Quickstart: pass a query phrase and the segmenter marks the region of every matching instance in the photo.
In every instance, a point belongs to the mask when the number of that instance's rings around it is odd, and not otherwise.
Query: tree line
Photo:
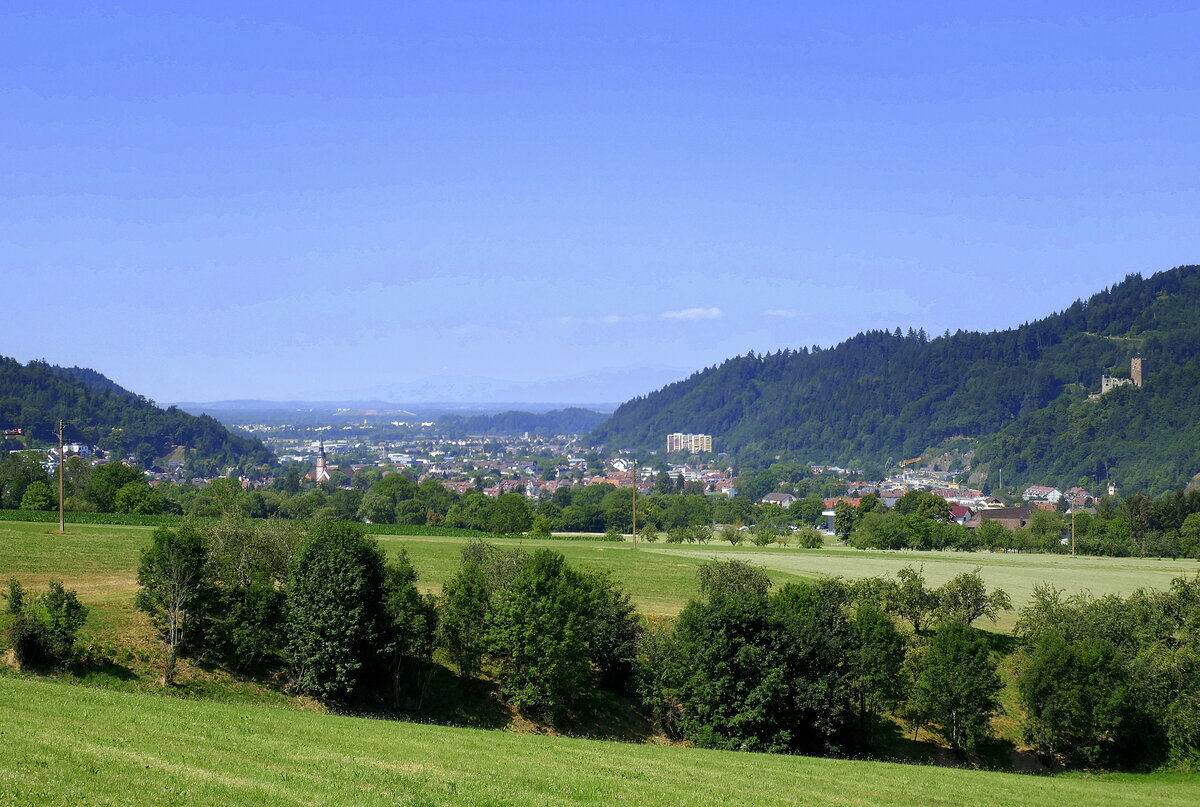
[[[516,491],[491,498],[477,489],[461,494],[432,478],[419,483],[406,473],[357,472],[346,489],[336,480],[319,484],[281,476],[271,488],[244,490],[237,479],[219,478],[206,486],[166,484],[150,486],[140,468],[115,462],[94,467],[78,457],[67,460],[65,485],[67,510],[155,515],[344,520],[384,524],[440,526],[478,530],[486,533],[548,535],[556,531],[628,534],[633,530],[633,490],[608,484],[559,488],[552,496],[531,500]],[[889,509],[872,493],[861,498],[857,506],[843,500],[835,506],[833,527],[836,538],[859,549],[976,551],[1071,552],[1072,527],[1076,553],[1093,555],[1200,558],[1200,490],[1177,489],[1153,498],[1138,492],[1125,497],[1103,496],[1072,519],[1060,511],[1034,510],[1026,526],[1013,530],[985,517],[976,529],[951,522],[949,502],[927,491],[909,491]],[[757,503],[748,496],[714,496],[683,487],[663,473],[651,493],[637,497],[638,533],[647,541],[703,543],[713,540],[739,543],[821,546],[812,529],[825,526],[823,498],[830,482],[779,463],[765,473],[769,485],[795,477],[794,490],[805,495],[786,507]],[[50,511],[57,506],[57,486],[36,458],[19,451],[0,457],[0,507]]]
[[[857,507],[841,501],[835,508],[835,531],[839,538],[858,549],[989,551],[1071,553],[1073,540],[1076,554],[1124,557],[1200,558],[1200,491],[1177,490],[1153,499],[1139,493],[1123,498],[1103,496],[1092,512],[1086,510],[1072,517],[1062,512],[1034,509],[1026,526],[1012,529],[985,517],[975,529],[947,521],[949,507],[940,497],[916,490],[901,497],[889,511],[873,496],[864,497]]]

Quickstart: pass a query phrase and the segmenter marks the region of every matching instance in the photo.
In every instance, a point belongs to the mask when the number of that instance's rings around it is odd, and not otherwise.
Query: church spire
[[[317,457],[314,477],[316,482],[319,483],[330,480],[330,475],[326,465],[326,456],[322,439],[319,444],[319,451]]]

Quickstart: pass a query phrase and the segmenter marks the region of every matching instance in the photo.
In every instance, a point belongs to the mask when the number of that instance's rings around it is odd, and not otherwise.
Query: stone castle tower
[[[1142,388],[1144,381],[1144,360],[1139,352],[1131,360],[1130,374],[1133,385],[1138,388]]]

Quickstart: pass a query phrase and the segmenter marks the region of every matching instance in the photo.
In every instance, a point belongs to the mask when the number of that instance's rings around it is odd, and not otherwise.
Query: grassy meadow
[[[829,575],[852,578],[893,573],[904,565],[921,566],[930,585],[940,585],[953,575],[979,567],[988,585],[1008,590],[1017,609],[1028,602],[1034,586],[1046,582],[1070,592],[1089,590],[1095,594],[1127,594],[1140,587],[1163,588],[1177,575],[1200,573],[1200,563],[1193,561],[1003,553],[861,551],[835,547],[811,551],[787,547],[733,547],[727,544],[689,545],[642,544],[635,552],[628,542],[510,539],[497,542],[526,548],[547,547],[564,554],[571,563],[583,568],[608,570],[629,593],[642,613],[673,616],[697,593],[696,568],[711,557],[738,558],[764,566],[777,585],[792,580]],[[76,590],[91,612],[81,640],[119,647],[121,653],[144,656],[155,651],[143,618],[132,606],[139,552],[148,542],[152,527],[68,525],[68,535],[58,535],[51,524],[0,521],[0,583],[13,576],[30,588],[40,588],[53,578]],[[377,538],[390,554],[406,550],[420,575],[419,586],[434,592],[456,571],[464,538],[384,535]],[[1002,616],[994,626],[984,620],[979,625],[1008,632],[1016,621],[1015,611]]]
[[[701,548],[653,545],[648,552],[689,558],[699,552],[709,557],[738,558],[762,565],[773,573],[807,577],[838,576],[850,579],[893,574],[904,566],[922,567],[928,585],[938,587],[957,574],[980,568],[980,573],[990,588],[1002,588],[1011,596],[1015,610],[1001,616],[994,625],[982,619],[977,626],[1007,632],[1016,624],[1016,610],[1030,602],[1035,586],[1047,583],[1071,593],[1089,591],[1096,595],[1112,594],[1127,595],[1140,588],[1167,588],[1174,577],[1200,573],[1200,562],[1193,560],[1176,560],[1012,553],[861,550],[842,547],[829,547],[819,550],[803,550],[771,547],[751,548],[712,544]]]
[[[569,562],[583,568],[608,570],[646,614],[673,615],[697,593],[696,568],[711,557],[738,558],[764,566],[777,585],[792,580],[830,575],[851,578],[894,573],[904,565],[921,566],[930,585],[939,585],[954,575],[978,567],[989,585],[1008,590],[1017,609],[1028,602],[1034,586],[1046,582],[1070,592],[1089,590],[1094,594],[1127,594],[1140,587],[1164,589],[1175,575],[1200,573],[1200,562],[1035,554],[886,551],[864,551],[835,547],[807,551],[791,547],[733,547],[727,544],[689,545],[641,544],[636,552],[628,542],[502,539],[495,542],[527,548],[548,547],[565,555]],[[51,525],[0,521],[0,581],[14,576],[27,586],[43,586],[49,579],[60,579],[94,610],[87,631],[101,636],[123,632],[139,619],[132,604],[139,551],[149,540],[152,527],[68,525],[68,536],[57,535]],[[376,537],[390,554],[405,548],[419,573],[420,586],[434,592],[456,571],[464,538],[380,535]],[[1010,629],[1016,615],[1010,614],[994,626],[1001,631]]]
[[[0,756],[0,805],[224,805],[622,805],[656,806],[849,804],[862,805],[988,805],[992,807],[1064,807],[1120,804],[1126,807],[1182,807],[1200,802],[1200,777],[1182,774],[1034,776],[905,765],[640,745],[393,722],[65,686],[0,673],[0,710],[5,753]]]
[[[160,651],[144,616],[133,607],[139,551],[149,542],[152,527],[71,525],[67,536],[42,523],[2,522],[0,526],[0,582],[14,576],[35,592],[53,578],[76,590],[91,612],[80,639],[90,660],[40,678],[18,675],[0,663],[0,805],[221,804],[325,804],[604,805],[821,804],[1174,805],[1200,801],[1200,777],[1184,775],[1029,776],[906,765],[714,752],[657,745],[647,725],[631,712],[612,725],[579,725],[579,733],[641,742],[618,743],[530,734],[545,728],[521,724],[483,694],[428,703],[417,718],[442,723],[519,730],[502,732],[326,715],[313,702],[284,695],[278,683],[241,678],[225,670],[184,662],[180,685],[167,697],[157,682]],[[697,592],[696,567],[714,557],[739,558],[764,566],[776,584],[823,575],[854,577],[892,573],[905,564],[922,565],[932,586],[979,565],[989,584],[1008,589],[1019,608],[1038,582],[1100,594],[1166,586],[1174,575],[1196,571],[1196,562],[1051,556],[856,551],[833,547],[820,549],[642,544],[636,552],[628,542],[507,539],[498,544],[559,550],[577,567],[608,570],[647,615],[675,615]],[[387,553],[408,552],[424,589],[435,591],[457,570],[463,538],[420,536],[378,536]],[[911,742],[897,735],[896,752],[909,758],[946,761],[936,742]],[[1012,708],[993,722],[1004,748],[1012,749],[1018,733]],[[994,628],[1007,631],[1011,615]]]

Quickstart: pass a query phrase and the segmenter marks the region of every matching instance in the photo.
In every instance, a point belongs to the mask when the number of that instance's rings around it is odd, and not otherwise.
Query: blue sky
[[[834,343],[867,328],[995,329],[1042,316],[1125,277],[1200,261],[1200,56],[1200,8],[1194,4],[1018,3],[833,4],[601,3],[209,3],[185,11],[168,4],[29,4],[25,11],[6,6],[0,30],[0,271],[8,297],[1,354],[89,366],[158,401],[242,398],[440,400],[621,401],[746,351]]]

